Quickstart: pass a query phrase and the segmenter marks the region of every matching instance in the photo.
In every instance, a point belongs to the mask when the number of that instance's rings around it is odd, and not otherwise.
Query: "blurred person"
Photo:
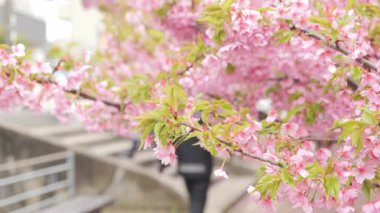
[[[210,183],[211,173],[212,173],[213,163],[212,157],[210,153],[198,144],[199,140],[197,137],[193,137],[182,142],[177,146],[176,150],[178,170],[178,174],[182,176],[184,180],[189,197],[189,213],[203,213],[206,204],[207,198],[207,194]],[[201,118],[201,111],[199,111],[194,114],[194,118],[197,119],[199,124],[204,124]],[[165,165],[161,164],[160,165],[159,171],[162,172],[166,167]]]
[[[132,133],[131,140],[132,146],[130,150],[128,150],[126,154],[128,158],[133,158],[133,157],[136,153],[137,152],[139,147],[141,143],[141,135],[137,133],[133,134]]]
[[[195,137],[189,139],[178,146],[176,152],[178,159],[178,172],[184,179],[189,196],[190,205],[189,210],[190,213],[203,213],[207,198],[207,193],[210,183],[210,179],[212,168],[212,157],[210,153],[198,145],[194,145],[200,140]]]

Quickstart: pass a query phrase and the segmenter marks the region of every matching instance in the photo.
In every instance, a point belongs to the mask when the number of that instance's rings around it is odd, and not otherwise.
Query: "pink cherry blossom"
[[[351,173],[355,178],[356,181],[360,184],[362,184],[364,180],[372,180],[375,176],[375,174],[376,170],[374,166],[370,165],[367,164],[361,161],[357,163],[355,168],[353,168]]]
[[[364,73],[361,79],[361,86],[368,86],[372,88],[375,92],[379,92],[380,90],[380,77],[376,75],[373,73]]]
[[[17,62],[16,57],[11,54],[7,53],[7,52],[0,49],[0,64],[4,66],[13,65],[15,65]]]
[[[252,193],[256,190],[254,186],[250,185],[247,189],[247,192],[251,194]]]
[[[16,57],[20,57],[25,56],[25,46],[23,44],[19,43],[20,44],[13,45],[11,48],[13,52],[13,55]]]
[[[372,202],[365,204],[362,208],[363,213],[376,213],[380,212],[380,201],[376,201],[378,202]]]
[[[343,199],[341,200],[345,202],[344,203],[351,205],[353,205],[358,197],[360,192],[359,190],[353,187],[351,187],[347,188],[347,189],[343,191],[342,196],[340,199]]]
[[[282,125],[281,130],[281,134],[289,136],[293,138],[299,138],[306,137],[308,134],[306,130],[302,128],[300,128],[298,124],[294,123],[286,123]]]
[[[281,130],[281,134],[284,135],[290,135],[288,136],[295,137],[297,134],[297,130],[298,132],[299,126],[297,124],[293,123],[286,123],[282,125]]]
[[[175,154],[175,148],[173,145],[169,145],[165,147],[162,146],[158,144],[156,148],[154,148],[154,152],[157,159],[161,160],[161,163],[164,165],[175,165],[177,160],[177,158]]]
[[[255,165],[260,163],[264,166],[263,173],[277,179],[285,172],[296,180],[296,187],[292,187],[281,178],[276,199],[267,194],[263,196],[253,186],[249,188],[250,199],[273,210],[277,203],[287,199],[295,207],[309,213],[317,208],[333,209],[339,212],[353,212],[358,207],[364,180],[373,180],[380,161],[379,127],[376,123],[380,109],[380,54],[375,34],[378,17],[367,17],[368,8],[378,8],[378,2],[374,0],[345,1],[275,0],[260,1],[244,0],[227,1],[205,0],[196,1],[184,0],[119,1],[111,0],[82,0],[84,8],[98,7],[104,16],[96,57],[91,58],[88,51],[81,54],[64,52],[62,67],[42,61],[36,62],[25,56],[25,47],[19,44],[9,47],[0,45],[0,109],[10,110],[16,106],[39,111],[48,103],[51,111],[59,120],[66,121],[74,114],[83,122],[89,131],[111,131],[123,137],[129,137],[135,128],[142,132],[155,132],[151,127],[164,122],[169,130],[161,132],[171,140],[154,142],[155,135],[148,135],[143,148],[150,148],[155,144],[154,153],[164,164],[174,164],[176,160],[172,139],[189,132],[203,136],[200,146],[225,158],[238,157]],[[327,171],[341,182],[337,197],[325,194],[324,183]],[[363,212],[379,212],[379,204],[376,194],[372,193],[373,200],[363,207]],[[187,94],[177,98],[177,91],[167,92],[173,86],[181,87]],[[203,117],[208,120],[207,124],[199,125],[199,109],[203,110]],[[223,166],[214,173],[223,178],[228,177]],[[264,112],[268,113],[264,121],[260,121]],[[147,116],[148,122],[140,121]],[[363,141],[358,140],[358,135],[362,137]]]
[[[152,147],[154,140],[154,136],[150,134],[151,135],[148,135],[144,143],[144,145],[143,149],[147,149]]]
[[[332,155],[331,151],[325,148],[320,149],[317,153],[317,158],[321,165],[322,165],[326,166],[328,161]]]
[[[225,171],[223,167],[220,168],[214,171],[214,175],[217,177],[222,177],[220,178],[228,179],[229,177]]]
[[[337,212],[340,213],[351,213],[355,212],[355,208],[351,206],[341,206],[337,208]]]
[[[273,110],[271,111],[270,111],[266,119],[267,122],[270,123],[274,122],[277,118],[278,114],[277,111]]]

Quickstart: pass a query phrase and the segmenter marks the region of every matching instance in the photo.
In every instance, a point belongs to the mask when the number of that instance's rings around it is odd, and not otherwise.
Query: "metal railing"
[[[70,152],[61,152],[12,162],[4,164],[0,164],[0,173],[10,173],[5,177],[0,179],[0,192],[11,191],[10,195],[4,195],[7,193],[1,193],[0,202],[0,213],[4,210],[7,212],[22,213],[34,212],[38,210],[55,204],[75,194],[75,155]],[[39,186],[29,190],[28,182],[39,180]],[[20,192],[11,189],[17,185],[27,189]],[[26,202],[29,200],[33,200],[33,202]],[[45,164],[45,168],[41,166]]]

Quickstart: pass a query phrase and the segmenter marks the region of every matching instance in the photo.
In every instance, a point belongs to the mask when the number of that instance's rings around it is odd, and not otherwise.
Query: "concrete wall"
[[[185,212],[185,202],[167,189],[148,177],[144,177],[125,170],[125,175],[118,186],[116,186],[112,194],[115,196],[114,204],[104,211],[110,213],[121,212]],[[76,154],[76,185],[78,194],[102,194],[106,192],[111,184],[116,170],[116,166],[92,157],[80,154]],[[42,141],[21,134],[8,129],[0,128],[0,163],[44,155],[52,153],[64,151],[64,149]],[[18,187],[11,189],[20,193],[26,187]],[[10,174],[5,173],[0,173],[0,178]]]

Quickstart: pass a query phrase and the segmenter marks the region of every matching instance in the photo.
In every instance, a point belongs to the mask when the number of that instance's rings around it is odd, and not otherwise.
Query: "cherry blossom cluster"
[[[30,61],[25,54],[25,47],[20,44],[0,48],[0,109],[7,109],[17,106],[25,106],[37,111],[45,104],[52,104],[52,112],[64,122],[70,114],[76,114],[91,131],[105,131],[110,130],[126,137],[138,130],[144,140],[143,149],[153,148],[156,156],[164,164],[174,165],[176,161],[175,147],[190,137],[199,137],[201,146],[213,154],[228,159],[235,154],[252,163],[262,162],[257,183],[247,189],[253,201],[257,202],[271,209],[275,209],[276,203],[287,200],[295,207],[311,213],[314,209],[335,209],[339,212],[380,212],[380,199],[379,195],[380,179],[379,167],[380,159],[380,59],[380,3],[376,0],[269,0],[263,1],[241,0],[165,0],[124,1],[82,0],[85,7],[100,8],[104,13],[104,28],[98,50],[90,59],[88,52],[79,57],[68,54],[60,57],[58,64]],[[264,112],[255,106],[263,99],[271,99],[271,106]],[[213,173],[224,178],[230,177],[223,165]],[[361,197],[366,197],[367,203],[362,206],[357,206]]]

